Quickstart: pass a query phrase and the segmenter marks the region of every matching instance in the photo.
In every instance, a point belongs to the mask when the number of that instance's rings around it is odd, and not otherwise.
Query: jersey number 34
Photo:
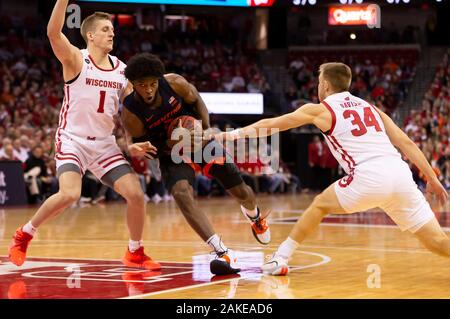
[[[364,113],[364,119],[362,120],[359,114],[356,110],[348,110],[344,111],[343,115],[344,119],[352,118],[351,124],[357,127],[351,131],[353,136],[361,136],[367,133],[367,127],[374,127],[377,132],[383,131],[382,130],[377,120],[370,107],[366,107],[363,109]]]

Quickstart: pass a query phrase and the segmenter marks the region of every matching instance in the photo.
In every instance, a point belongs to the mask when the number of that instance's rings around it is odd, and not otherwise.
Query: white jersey
[[[397,159],[401,161],[401,155],[392,144],[387,134],[381,117],[377,110],[369,103],[347,92],[343,92],[328,96],[322,103],[328,108],[332,116],[332,126],[329,132],[323,135],[332,153],[348,175],[352,176],[357,167],[374,161],[385,162],[387,157],[392,158],[389,160]]]
[[[111,136],[114,128],[114,123],[113,116],[117,114],[119,107],[119,97],[128,84],[124,74],[125,64],[116,57],[108,56],[114,65],[114,69],[106,70],[98,67],[93,60],[86,49],[81,50],[83,61],[83,65],[80,73],[74,81],[65,84],[65,94],[59,118],[59,125],[56,136],[58,142],[62,131],[81,137],[104,138]]]

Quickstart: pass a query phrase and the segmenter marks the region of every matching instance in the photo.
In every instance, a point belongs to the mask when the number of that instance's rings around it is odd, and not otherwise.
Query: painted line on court
[[[247,280],[253,278],[259,278],[265,275],[262,273],[258,273],[256,274],[252,274],[244,275],[238,278],[234,278],[206,283],[171,289],[139,295],[120,298],[118,299],[139,299],[156,295],[186,290],[198,288],[208,286],[229,282],[237,279],[239,280]],[[296,251],[296,253],[301,253],[309,255],[317,256],[323,259],[321,261],[313,264],[307,265],[299,265],[289,266],[290,272],[305,269],[316,267],[329,263],[332,259],[328,256],[317,253],[304,251]]]

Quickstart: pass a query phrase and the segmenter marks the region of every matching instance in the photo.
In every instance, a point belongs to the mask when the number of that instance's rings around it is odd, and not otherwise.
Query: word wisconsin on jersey
[[[102,80],[89,78],[86,78],[86,85],[94,86],[98,87],[102,87],[122,90],[123,84],[119,82]]]

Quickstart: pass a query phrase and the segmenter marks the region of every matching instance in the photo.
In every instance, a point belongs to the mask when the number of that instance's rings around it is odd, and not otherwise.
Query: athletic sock
[[[142,240],[138,241],[134,241],[130,239],[129,241],[128,248],[131,253],[133,253],[137,250],[142,246],[143,246],[143,242]]]
[[[212,235],[206,242],[216,253],[222,253],[227,251],[228,250],[226,246],[223,243],[220,237],[216,234]]]
[[[33,237],[37,230],[37,228],[32,225],[31,221],[30,221],[22,227],[22,231],[27,233],[31,235],[31,237],[32,235]]]
[[[289,259],[297,248],[298,248],[299,244],[300,243],[298,243],[289,237],[280,245],[276,254],[281,257],[285,259]]]

